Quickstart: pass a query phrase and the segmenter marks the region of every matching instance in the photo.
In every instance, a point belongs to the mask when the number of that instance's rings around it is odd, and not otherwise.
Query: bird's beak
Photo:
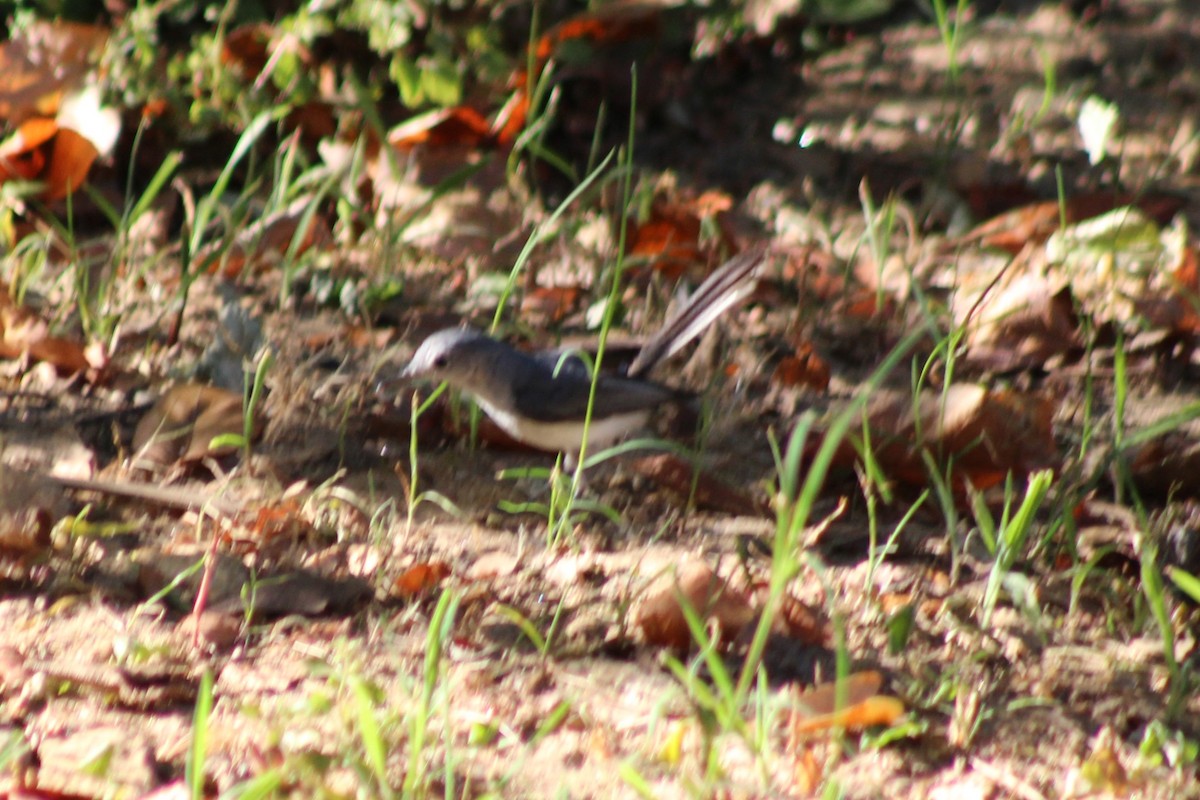
[[[398,391],[407,387],[423,376],[411,363],[397,374],[379,378],[376,382],[374,388],[376,393],[385,393]]]

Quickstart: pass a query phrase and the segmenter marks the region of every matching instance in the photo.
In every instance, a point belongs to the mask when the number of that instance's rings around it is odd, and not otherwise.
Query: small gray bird
[[[576,456],[581,450],[592,379],[587,366],[577,357],[557,350],[526,354],[475,329],[445,329],[425,339],[400,378],[442,380],[472,395],[483,410],[511,437],[540,449]],[[765,258],[765,250],[758,248],[731,258],[710,276],[659,331],[645,343],[624,375],[601,374],[596,380],[596,390],[590,423],[587,429],[588,451],[608,447],[645,426],[659,407],[688,400],[692,395],[641,377],[703,332],[716,318],[748,296],[754,288],[753,276]]]

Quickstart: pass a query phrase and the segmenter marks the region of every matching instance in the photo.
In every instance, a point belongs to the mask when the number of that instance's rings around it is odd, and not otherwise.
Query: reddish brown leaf
[[[831,370],[827,362],[818,355],[809,342],[802,342],[796,349],[795,354],[787,356],[777,364],[771,378],[772,383],[790,387],[805,386],[822,392],[827,389],[831,378]]]
[[[99,152],[93,143],[71,128],[60,128],[54,139],[50,160],[42,179],[46,185],[43,196],[49,200],[60,199],[78,190],[84,182],[93,163]]]
[[[258,77],[266,65],[270,54],[268,49],[274,32],[273,26],[264,22],[242,24],[228,32],[225,37],[221,53],[221,63],[237,70],[248,80],[253,80]]]
[[[430,591],[452,574],[449,565],[441,561],[423,562],[411,566],[398,576],[393,583],[392,594],[402,598],[411,598]]]
[[[577,286],[566,286],[562,287],[537,287],[525,295],[521,305],[521,312],[539,321],[555,323],[560,321],[576,307],[582,294],[582,289]]]
[[[0,509],[0,552],[25,555],[41,552],[50,545],[51,516],[46,509],[38,507],[26,507],[17,509]]]
[[[0,179],[7,180],[14,178],[25,180],[34,180],[44,169],[47,156],[42,146],[52,139],[59,128],[55,120],[38,117],[28,120],[0,145]]]
[[[492,142],[492,127],[478,111],[465,105],[452,108],[436,110],[410,118],[393,129],[388,136],[388,143],[400,150],[408,150],[418,145],[428,145],[436,147],[451,145],[477,147]]]
[[[599,6],[597,11],[584,13],[563,21],[546,32],[538,41],[535,51],[536,58],[543,62],[552,56],[559,45],[567,41],[583,39],[594,42],[618,42],[640,37],[657,35],[660,29],[661,8],[649,3],[624,3]]]
[[[524,129],[528,113],[529,103],[525,80],[526,73],[522,71],[515,76],[512,83],[514,91],[496,115],[490,129],[490,133],[498,144],[506,147],[512,144]]]
[[[721,227],[721,240],[708,247],[702,246],[701,239],[705,221],[715,217],[720,228],[720,216],[732,205],[728,196],[713,192],[709,192],[694,200],[681,199],[673,201],[659,200],[655,202],[647,219],[632,226],[629,234],[628,253],[651,262],[654,268],[674,281],[695,264],[709,262],[718,249],[737,250],[733,238]]]

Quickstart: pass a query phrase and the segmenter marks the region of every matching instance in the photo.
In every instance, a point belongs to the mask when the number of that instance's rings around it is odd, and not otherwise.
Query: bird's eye
[[[433,366],[437,369],[445,369],[448,365],[448,357],[444,355],[440,355],[435,357],[433,361]]]

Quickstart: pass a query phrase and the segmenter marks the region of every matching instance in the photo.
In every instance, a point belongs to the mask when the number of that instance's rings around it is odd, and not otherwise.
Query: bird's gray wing
[[[591,383],[587,367],[577,358],[569,355],[559,364],[559,355],[548,353],[524,361],[521,375],[513,376],[513,400],[517,411],[521,416],[544,422],[582,420],[586,413]],[[620,414],[649,409],[681,398],[682,393],[646,380],[626,378],[602,374],[598,380],[592,418],[599,419]]]

